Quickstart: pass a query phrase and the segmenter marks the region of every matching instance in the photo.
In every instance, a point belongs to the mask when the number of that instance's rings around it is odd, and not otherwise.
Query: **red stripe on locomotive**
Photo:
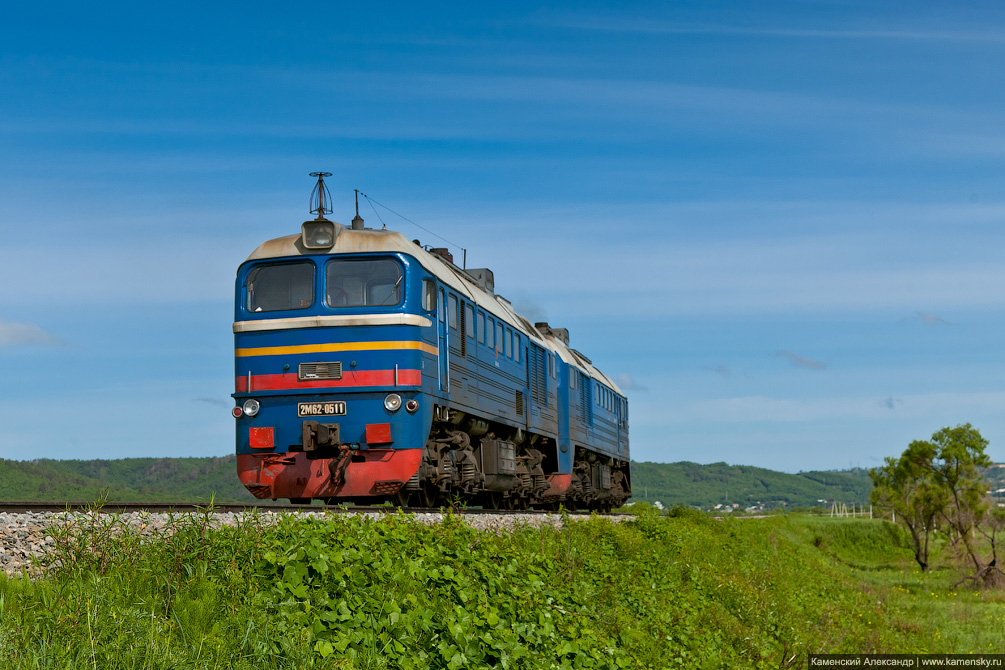
[[[346,371],[340,380],[315,380],[301,381],[296,373],[251,375],[251,385],[252,391],[363,387],[380,386],[421,386],[421,370],[405,369],[397,371],[397,384],[395,384],[395,370]],[[235,381],[236,393],[248,392],[248,375],[238,375]]]

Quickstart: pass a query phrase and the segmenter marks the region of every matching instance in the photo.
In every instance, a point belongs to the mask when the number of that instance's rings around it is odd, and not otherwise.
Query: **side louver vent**
[[[300,363],[298,370],[298,378],[303,381],[318,380],[326,380],[333,379],[337,380],[342,378],[342,363],[337,361],[334,362]]]
[[[547,376],[546,356],[545,351],[536,345],[531,344],[528,366],[529,386],[530,384],[532,402],[541,406],[547,406],[547,395],[546,374]]]
[[[524,413],[524,395],[522,391],[518,390],[515,393],[515,406],[516,412],[518,416],[522,416]]]

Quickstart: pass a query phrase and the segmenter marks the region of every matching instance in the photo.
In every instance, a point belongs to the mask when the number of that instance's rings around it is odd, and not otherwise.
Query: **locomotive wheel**
[[[490,491],[483,494],[483,501],[482,503],[484,508],[489,509],[497,510],[502,508],[503,500],[503,494],[500,492],[494,492]]]
[[[412,498],[412,491],[407,491],[401,488],[391,499],[392,504],[396,507],[406,508],[410,506],[410,502]]]
[[[421,507],[428,508],[433,508],[437,506],[437,502],[439,495],[439,490],[429,484],[424,484],[418,493],[418,502]]]

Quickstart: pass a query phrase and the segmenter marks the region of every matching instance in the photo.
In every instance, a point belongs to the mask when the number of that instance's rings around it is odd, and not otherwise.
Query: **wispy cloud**
[[[949,325],[950,322],[943,319],[934,313],[922,311],[918,311],[912,316],[901,319],[901,322],[919,321],[927,325],[934,326]]]
[[[334,71],[326,69],[194,66],[153,78],[148,70],[125,68],[118,64],[88,63],[76,68],[55,69],[58,80],[73,81],[109,69],[129,85],[105,91],[103,113],[68,116],[62,113],[7,115],[0,121],[0,131],[7,133],[83,133],[96,136],[165,135],[199,137],[241,136],[293,139],[433,139],[442,140],[535,139],[550,141],[573,138],[638,142],[640,119],[653,126],[679,130],[683,112],[705,124],[710,115],[792,130],[793,125],[817,127],[821,122],[852,128],[863,118],[874,119],[885,114],[917,113],[916,106],[794,91],[775,90],[749,86],[721,85],[622,77],[568,76],[547,69],[532,75],[505,68],[489,74],[427,71]],[[235,90],[266,90],[293,98],[307,91],[335,102],[344,90],[364,90],[376,98],[412,108],[413,114],[389,124],[385,114],[361,114],[373,104],[359,101],[360,113],[348,113],[341,124],[324,124],[306,113],[290,114],[281,125],[267,124],[239,109],[222,119],[167,113],[149,118],[132,115],[121,90],[159,92],[166,96],[197,95],[209,81],[228,80]],[[451,116],[425,113],[432,101],[461,109]],[[504,114],[485,114],[484,103],[507,108]],[[21,62],[18,77],[32,77]]]
[[[880,401],[880,406],[884,407],[890,410],[894,410],[896,406],[902,404],[903,402],[901,399],[890,396]]]
[[[40,327],[33,323],[9,322],[0,321],[0,347],[23,345],[42,345],[51,346],[64,344],[60,338],[45,331]]]
[[[602,303],[607,316],[758,313],[763,314],[796,310],[829,312],[883,310],[897,317],[911,315],[919,305],[940,319],[947,310],[998,308],[1005,304],[1002,292],[993,290],[1005,280],[1005,269],[995,255],[999,233],[997,225],[1005,215],[1005,207],[994,205],[937,205],[925,208],[895,203],[817,202],[756,202],[651,204],[614,208],[530,208],[526,224],[507,224],[486,211],[483,227],[466,235],[470,247],[478,249],[477,262],[494,268],[502,294],[525,292],[553,309],[592,311]],[[962,225],[967,229],[971,255],[963,260],[942,252]],[[462,218],[449,213],[444,222],[445,236],[464,235]],[[620,217],[631,222],[631,234],[612,236],[604,228]],[[725,239],[695,233],[710,229],[739,230],[737,238]],[[518,226],[511,239],[499,231]],[[539,244],[520,244],[531,235]],[[539,220],[553,225],[531,228]],[[569,236],[573,227],[585,234]]]
[[[790,27],[764,26],[742,26],[723,23],[664,21],[654,20],[650,17],[644,18],[601,16],[565,16],[545,20],[551,25],[579,30],[676,35],[683,34],[710,35],[727,35],[786,38],[895,40],[958,41],[1001,43],[1005,40],[1005,34],[998,31],[956,30],[933,30],[922,27],[905,26],[887,30],[854,27],[825,29],[810,26]]]
[[[712,372],[720,376],[725,377],[730,377],[732,374],[731,370],[722,364],[718,364],[714,366],[705,366],[701,369]]]
[[[777,356],[787,359],[792,366],[804,369],[821,371],[827,367],[824,363],[788,350],[780,350],[776,352]]]
[[[992,134],[958,133],[948,132],[940,133],[936,132],[915,141],[917,147],[929,155],[933,152],[965,157],[980,156],[1000,157],[1005,154],[1005,138]]]
[[[37,260],[38,252],[29,244],[10,245],[0,250],[0,280],[22,277],[31,282],[32,294],[19,289],[15,281],[0,281],[0,303],[29,304],[43,300],[58,301],[70,299],[74,304],[176,303],[188,301],[224,300],[231,298],[234,269],[254,243],[245,243],[242,250],[237,243],[223,242],[195,243],[197,238],[186,236],[171,240],[160,238],[156,243],[157,253],[150,253],[154,246],[150,240],[124,242],[114,245],[79,244],[76,251],[68,245],[51,247],[52,271],[42,271]],[[7,324],[11,331],[24,337],[33,332],[36,339],[39,331],[24,330],[38,327],[31,324]]]
[[[672,420],[705,421],[720,421],[734,423],[757,422],[801,422],[836,419],[891,419],[891,409],[897,409],[897,417],[922,419],[935,425],[964,421],[971,417],[989,412],[998,412],[1005,401],[1005,391],[970,393],[940,393],[894,396],[878,401],[875,396],[833,396],[813,398],[785,398],[753,396],[708,400],[682,406],[673,413]]]

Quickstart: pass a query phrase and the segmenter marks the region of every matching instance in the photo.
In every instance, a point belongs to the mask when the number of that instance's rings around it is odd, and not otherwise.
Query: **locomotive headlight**
[[[402,403],[401,397],[398,394],[392,393],[385,397],[384,402],[384,406],[388,411],[392,412],[396,411],[401,407]]]
[[[250,417],[254,417],[259,411],[260,407],[260,403],[256,400],[252,399],[247,399],[243,405],[243,411],[246,416]]]
[[[325,220],[306,221],[302,225],[302,239],[304,247],[311,249],[324,249],[332,247],[335,241],[335,226],[332,222]]]
[[[243,416],[243,410],[241,406],[235,406],[232,410],[232,414],[236,420]]]
[[[409,399],[405,404],[405,408],[409,413],[413,413],[417,411],[419,404],[415,399]]]

